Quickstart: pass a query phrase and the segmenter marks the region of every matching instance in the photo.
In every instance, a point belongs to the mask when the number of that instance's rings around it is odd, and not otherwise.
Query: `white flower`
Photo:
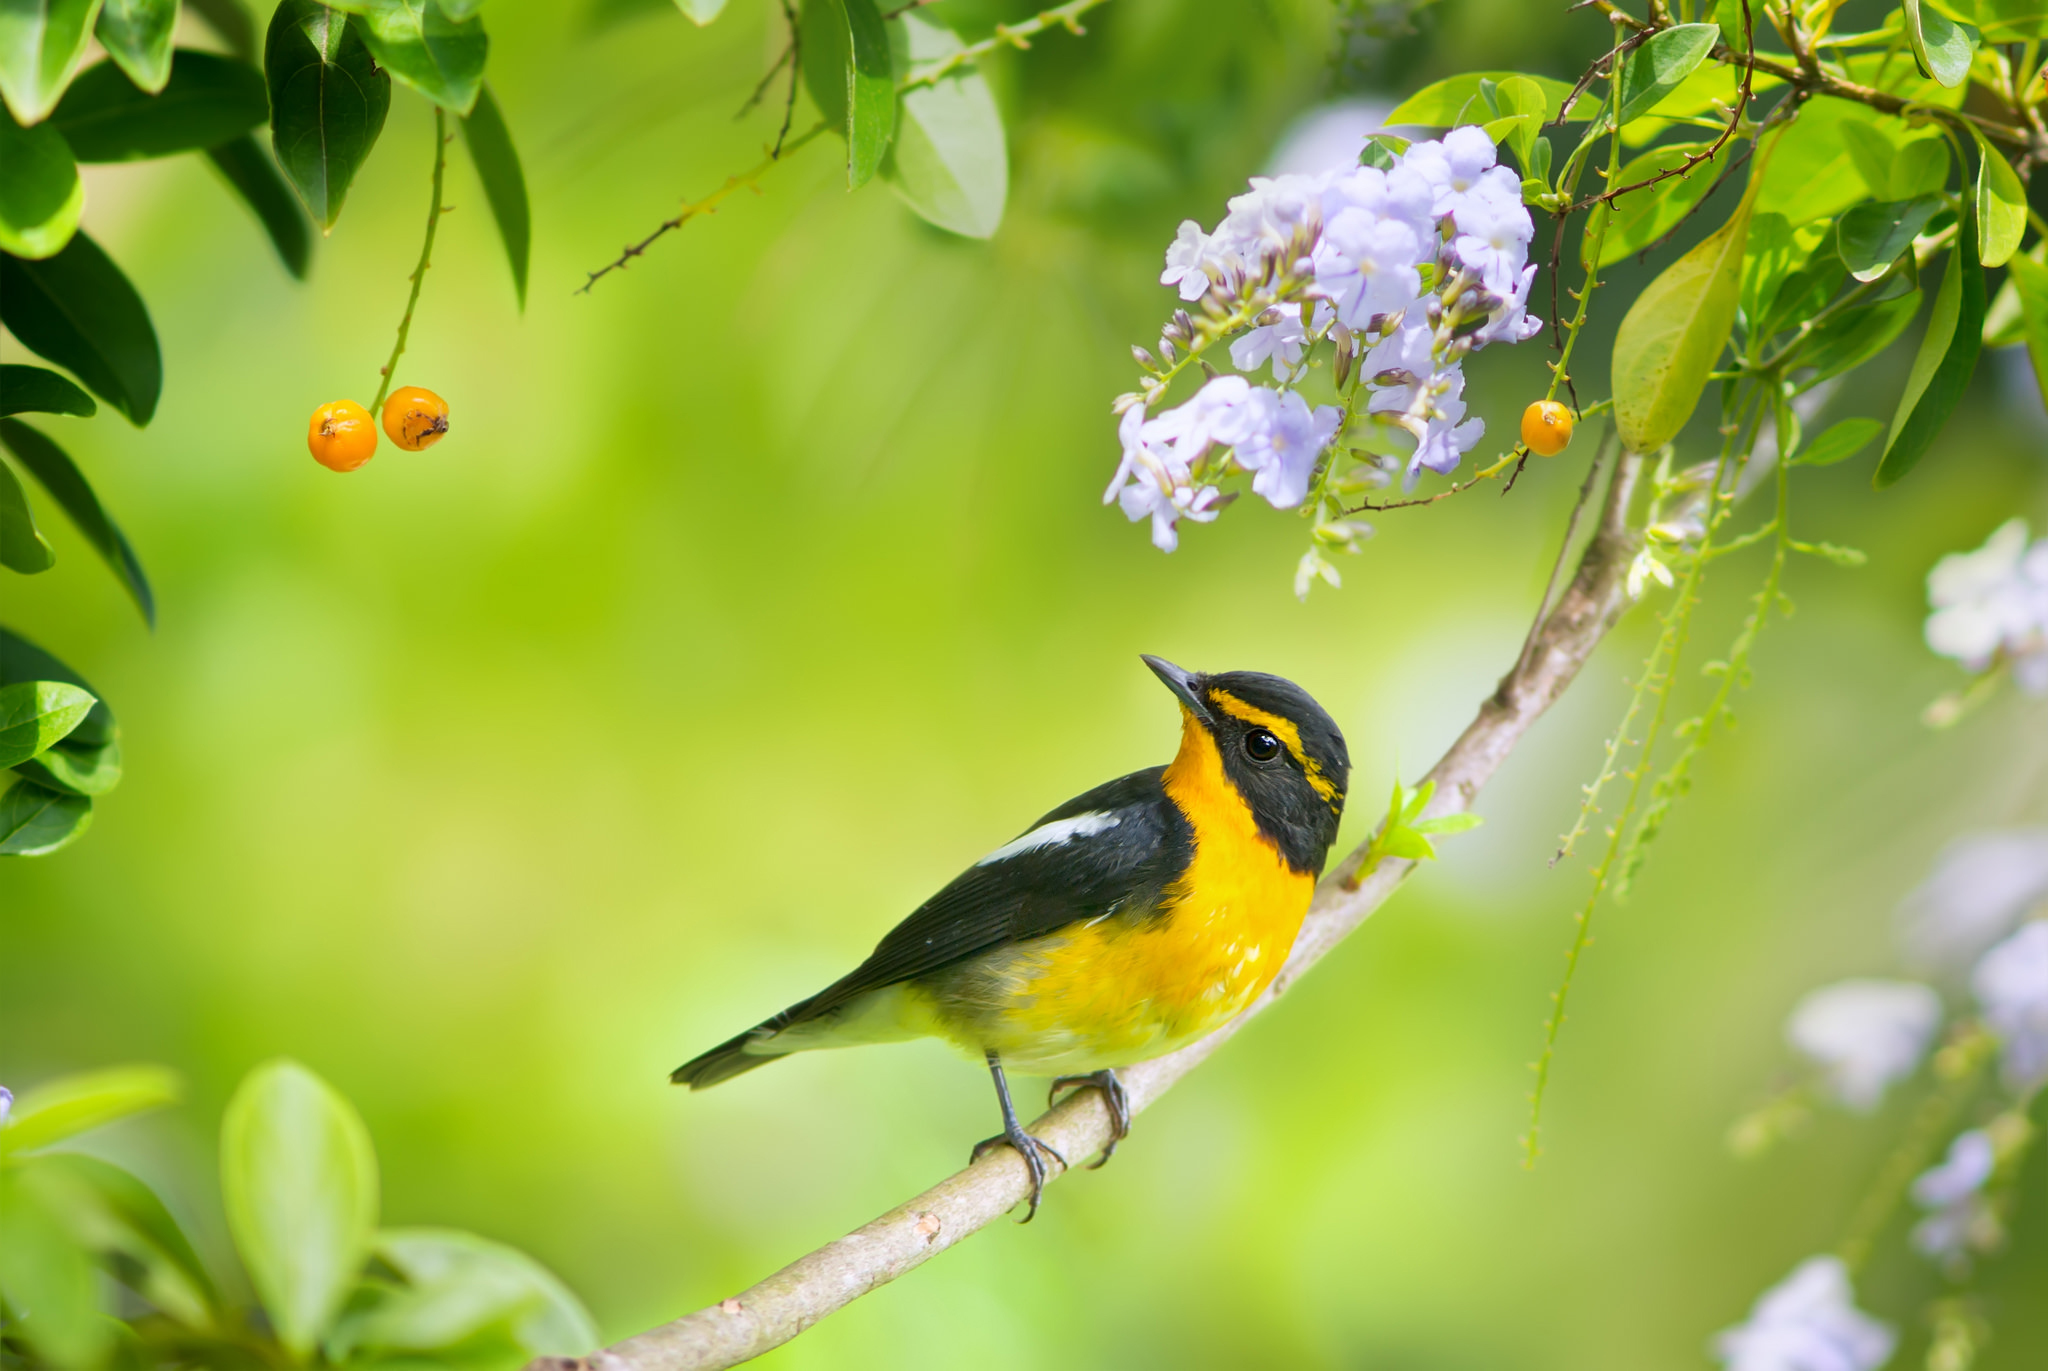
[[[1919,1175],[1912,1184],[1911,1197],[1921,1208],[1933,1211],[1913,1229],[1912,1240],[1915,1248],[1930,1258],[1951,1263],[1963,1260],[1971,1249],[1987,1250],[1998,1243],[1997,1221],[1981,1194],[1996,1165],[1996,1152],[1989,1134],[1974,1128],[1955,1137],[1943,1162]]]
[[[1943,850],[1928,878],[1903,901],[1899,910],[1901,940],[1914,963],[1935,971],[1959,971],[1973,963],[1991,945],[2006,936],[2030,910],[2048,898],[2048,827],[1974,834],[1954,841]]]
[[[1730,1371],[1875,1371],[1890,1358],[1896,1339],[1893,1329],[1855,1308],[1848,1272],[1839,1258],[1818,1255],[1800,1264],[1785,1281],[1765,1292],[1753,1307],[1748,1322],[1718,1334],[1713,1351]]]
[[[2021,1094],[2048,1082],[2048,921],[2032,921],[1984,955],[1972,975],[1972,987],[1989,1028],[2000,1038],[2003,1049],[2001,1073],[2009,1088]]]
[[[1941,1020],[1941,1000],[1932,988],[1915,982],[1853,979],[1816,989],[1801,999],[1787,1022],[1786,1034],[1792,1046],[1824,1069],[1829,1089],[1841,1103],[1860,1113],[1874,1110],[1891,1084],[1909,1075],[1918,1067]]]
[[[1274,307],[1280,318],[1275,323],[1254,328],[1231,343],[1230,349],[1231,363],[1241,371],[1255,371],[1270,358],[1275,381],[1284,381],[1301,359],[1307,338],[1299,304],[1282,304]]]
[[[1161,285],[1177,286],[1180,298],[1190,302],[1200,298],[1210,288],[1211,282],[1205,270],[1211,241],[1196,220],[1186,220],[1181,223],[1175,240],[1167,249],[1164,270],[1159,278]]]
[[[1319,406],[1312,412],[1300,393],[1254,388],[1243,405],[1233,408],[1226,426],[1218,428],[1218,438],[1231,443],[1236,463],[1254,473],[1253,490],[1277,508],[1293,508],[1304,500],[1316,463],[1342,423],[1342,411],[1334,406]]]
[[[2048,693],[2048,538],[2029,545],[2026,521],[2014,518],[1996,530],[1979,550],[1943,556],[1926,578],[1932,612],[1924,625],[1927,644],[1937,654],[1954,658],[1971,671],[1983,671],[2002,649],[2014,662],[2016,679],[2032,694]]]

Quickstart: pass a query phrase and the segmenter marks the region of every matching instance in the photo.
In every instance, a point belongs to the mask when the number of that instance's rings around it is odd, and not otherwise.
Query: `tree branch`
[[[998,1150],[933,1188],[735,1296],[581,1359],[539,1358],[527,1371],[704,1371],[736,1365],[777,1347],[859,1297],[889,1282],[1005,1215],[1027,1196],[1028,1180],[1022,1160],[1009,1150]],[[1464,812],[1528,729],[1567,688],[1626,606],[1625,574],[1638,542],[1627,517],[1644,459],[1623,452],[1609,483],[1600,525],[1586,546],[1573,579],[1554,607],[1540,617],[1519,659],[1427,778],[1437,783],[1428,815]],[[1366,843],[1348,855],[1322,882],[1286,965],[1264,995],[1236,1020],[1189,1048],[1121,1071],[1133,1112],[1141,1111],[1208,1057],[1376,910],[1403,883],[1415,863],[1390,857],[1365,870]],[[1031,1132],[1071,1159],[1091,1156],[1108,1142],[1111,1122],[1098,1092],[1086,1089],[1070,1096],[1029,1126]]]

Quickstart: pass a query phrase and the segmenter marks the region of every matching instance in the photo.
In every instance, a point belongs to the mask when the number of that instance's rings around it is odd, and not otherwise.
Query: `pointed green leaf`
[[[223,1199],[233,1240],[280,1341],[302,1359],[322,1340],[368,1257],[378,1211],[377,1165],[370,1138],[354,1107],[322,1079],[294,1061],[278,1060],[256,1068],[242,1083],[226,1109],[220,1147]]]
[[[1600,267],[1604,267],[1650,247],[1676,227],[1713,186],[1718,176],[1724,151],[1684,175],[1672,177],[1616,197],[1611,203],[1614,211],[1602,239]],[[1689,158],[1705,151],[1707,143],[1693,142],[1661,146],[1631,160],[1618,175],[1619,186],[1641,185],[1661,173],[1683,167]],[[1582,239],[1581,260],[1591,246],[1590,232]]]
[[[0,364],[0,417],[33,412],[89,417],[96,413],[97,406],[89,394],[61,374],[39,367],[22,364]]]
[[[676,0],[678,7],[684,15],[700,26],[708,25],[721,14],[729,0]]]
[[[80,1246],[94,1255],[115,1276],[160,1311],[189,1328],[206,1329],[213,1325],[215,1296],[211,1282],[190,1243],[160,1199],[136,1176],[96,1158],[74,1153],[55,1153],[22,1162],[34,1191]]]
[[[20,574],[33,575],[49,569],[55,563],[54,553],[36,525],[23,488],[9,465],[0,461],[0,565]]]
[[[903,97],[896,139],[881,167],[881,175],[917,214],[939,227],[972,238],[990,238],[1001,221],[1006,202],[1008,169],[1004,129],[986,79],[970,65],[957,68],[935,85],[909,90]],[[914,75],[920,64],[938,61],[960,51],[963,45],[950,29],[909,12],[892,27],[898,65]]]
[[[170,76],[173,31],[179,8],[178,0],[103,0],[94,35],[137,88],[153,94],[162,90]]]
[[[31,126],[43,120],[56,105],[85,54],[100,8],[100,0],[0,0],[0,96],[19,124]]]
[[[1419,820],[1413,826],[1415,832],[1426,834],[1453,834],[1471,830],[1484,824],[1483,816],[1468,811]]]
[[[90,694],[70,683],[41,681],[0,685],[0,768],[11,768],[42,753],[73,731],[97,702]]]
[[[0,856],[32,857],[53,854],[81,836],[90,827],[93,801],[88,797],[54,791],[17,775],[0,778]]]
[[[1864,417],[1857,417],[1842,420],[1831,426],[1795,455],[1791,465],[1825,466],[1836,464],[1853,456],[1884,431],[1884,425],[1880,420]]]
[[[265,45],[265,70],[271,109],[272,140],[279,164],[322,231],[331,229],[341,210],[350,183],[377,140],[388,112],[391,77],[378,67],[360,33],[360,21],[309,0],[283,0],[270,23]]]
[[[1713,46],[1721,39],[1716,24],[1680,24],[1661,30],[1631,51],[1623,64],[1620,98],[1614,124],[1622,127],[1648,112],[1702,66]]]
[[[10,1320],[10,1341],[17,1336],[39,1355],[35,1362],[55,1367],[96,1367],[102,1362],[115,1327],[99,1310],[95,1270],[90,1254],[72,1238],[57,1215],[51,1213],[22,1170],[0,1170],[0,1293],[20,1321]]]
[[[1798,259],[1798,245],[1792,226],[1781,214],[1764,212],[1753,214],[1746,246],[1739,308],[1751,331],[1761,327]]]
[[[805,84],[824,119],[848,139],[848,189],[857,188],[875,175],[893,133],[896,99],[888,33],[873,0],[805,0],[801,22]]]
[[[1881,200],[1893,199],[1891,188],[1893,163],[1897,155],[1897,146],[1890,137],[1871,124],[1860,120],[1843,119],[1837,134],[1843,147],[1871,194]]]
[[[526,295],[530,250],[530,210],[520,161],[507,127],[488,85],[481,87],[475,105],[462,123],[465,140],[500,234],[513,275],[518,303],[523,310]]]
[[[1890,346],[1913,320],[1922,302],[1922,294],[1909,275],[1899,278],[1909,286],[1901,294],[1831,316],[1809,335],[1798,359],[1798,366],[1814,368],[1813,382],[1852,370]]]
[[[59,1077],[22,1091],[4,1129],[0,1129],[0,1148],[13,1154],[41,1148],[126,1117],[166,1107],[178,1101],[183,1091],[177,1075],[161,1066],[138,1064],[96,1070]]]
[[[1844,213],[1836,224],[1837,252],[1856,281],[1872,282],[1891,268],[1942,205],[1941,199],[1930,196],[1908,201],[1861,204]]]
[[[2025,342],[2041,395],[2048,398],[2048,268],[2030,254],[2016,254],[2008,262],[2009,281],[2017,294]]]
[[[1412,860],[1424,860],[1435,859],[1437,855],[1433,846],[1425,836],[1411,827],[1403,827],[1389,830],[1383,834],[1378,844],[1381,851],[1388,856]]]
[[[1975,214],[1966,214],[1954,249],[1949,254],[1927,329],[1907,380],[1873,483],[1880,489],[1896,482],[1919,461],[1965,392],[1982,345],[1982,328],[1986,297],[1983,273],[1978,259]]]
[[[1922,72],[1945,88],[1958,88],[1967,78],[1980,34],[1974,27],[1954,21],[1924,0],[1903,0],[1906,34],[1917,65]]]
[[[1980,158],[1975,195],[1975,207],[1982,240],[1982,263],[1985,268],[2003,267],[2016,251],[2027,226],[2027,201],[2025,188],[2004,156],[1990,145],[1981,132],[1972,127]]]
[[[1499,86],[1516,77],[1532,82],[1544,95],[1547,108],[1554,111],[1572,94],[1573,84],[1544,76],[1506,71],[1467,72],[1427,86],[1397,106],[1384,120],[1387,127],[1417,126],[1446,129],[1463,123],[1483,122],[1493,115],[1479,95],[1481,81],[1489,81]],[[1574,121],[1587,119],[1597,100],[1585,99],[1576,103],[1570,116]]]
[[[72,372],[86,387],[141,427],[152,419],[161,390],[162,364],[156,336],[143,302],[126,277],[89,235],[81,231],[58,254],[37,262],[0,255],[0,320],[29,349]]]
[[[10,116],[0,112],[0,166],[6,169],[0,180],[0,250],[21,258],[42,259],[61,251],[76,230],[84,202],[84,186],[65,138],[47,122],[24,130]]]
[[[489,42],[480,20],[455,21],[433,0],[371,0],[360,7],[363,38],[377,63],[396,80],[412,88],[437,105],[462,115],[468,115],[481,89]]]
[[[598,1332],[580,1302],[545,1268],[518,1250],[457,1230],[406,1229],[382,1231],[376,1238],[376,1254],[405,1279],[406,1285],[385,1301],[350,1316],[333,1338],[333,1352],[352,1352],[359,1347],[387,1351],[430,1350],[460,1343],[493,1323],[507,1324],[515,1342],[529,1356],[578,1357],[596,1348]]]
[[[93,490],[66,452],[47,436],[16,419],[0,419],[0,441],[32,473],[97,550],[133,598],[151,628],[156,623],[153,595],[141,565],[124,534],[106,513]]]
[[[18,774],[48,789],[89,796],[104,793],[118,783],[122,770],[118,725],[103,697],[67,737],[37,757],[14,768]],[[0,685],[39,680],[65,681],[97,697],[99,693],[81,675],[50,654],[19,636],[0,628]]]
[[[1696,407],[1709,375],[1730,337],[1739,302],[1744,255],[1752,209],[1760,180],[1753,177],[1747,194],[1729,220],[1660,275],[1639,295],[1620,325],[1613,350],[1612,371],[1617,431],[1631,452],[1653,452],[1678,435]]]
[[[233,139],[262,124],[268,116],[268,102],[262,73],[238,61],[206,52],[178,50],[162,93],[153,96],[137,89],[120,68],[111,62],[98,63],[75,80],[49,121],[63,134],[77,160],[88,163],[115,162],[161,157],[204,149]]]
[[[262,225],[283,264],[294,278],[304,279],[310,266],[311,238],[303,207],[280,171],[271,152],[249,134],[208,149],[208,157]]]

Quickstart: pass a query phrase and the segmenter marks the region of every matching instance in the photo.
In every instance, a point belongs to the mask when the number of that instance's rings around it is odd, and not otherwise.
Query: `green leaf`
[[[1419,820],[1411,826],[1415,832],[1426,834],[1453,834],[1468,831],[1483,825],[1483,816],[1468,812],[1457,813]]]
[[[123,1118],[176,1104],[183,1093],[178,1075],[160,1066],[138,1064],[61,1076],[24,1090],[16,1100],[6,1126],[0,1130],[0,1150],[13,1154],[41,1148]]]
[[[1860,282],[1873,281],[1890,269],[1943,204],[1939,198],[1930,196],[1909,201],[1862,204],[1843,213],[1836,226],[1837,251],[1852,276]]]
[[[578,1357],[595,1349],[600,1336],[582,1304],[545,1268],[518,1250],[456,1230],[408,1229],[380,1231],[376,1240],[376,1254],[406,1279],[407,1286],[382,1302],[350,1317],[338,1328],[329,1353],[346,1355],[359,1347],[389,1351],[426,1351],[460,1344],[493,1323],[506,1322],[514,1340],[528,1356]]]
[[[1756,212],[1779,212],[1794,226],[1837,214],[1872,196],[1881,199],[1911,198],[1870,190],[1853,155],[1853,140],[1875,127],[1880,116],[1863,105],[1821,96],[1805,104],[1798,119],[1776,139],[1765,187],[1757,199]],[[1891,142],[1880,133],[1876,138],[1890,156]]]
[[[1696,407],[1713,366],[1728,342],[1738,308],[1744,256],[1752,209],[1760,181],[1753,178],[1747,194],[1728,221],[1655,279],[1635,301],[1621,323],[1613,349],[1612,371],[1617,432],[1631,451],[1652,453],[1678,434]]]
[[[1815,315],[1832,300],[1847,278],[1846,268],[1835,251],[1825,225],[1807,225],[1795,231],[1793,256],[1802,264],[1782,281],[1757,328],[1758,336],[1767,337],[1797,326]]]
[[[862,186],[878,169],[892,133],[896,102],[887,31],[872,0],[806,0],[800,21],[806,86],[826,121],[839,129],[848,142],[848,189]]]
[[[1496,112],[1488,108],[1479,91],[1482,81],[1490,81],[1497,86],[1517,76],[1534,84],[1544,95],[1547,108],[1555,111],[1573,92],[1573,84],[1544,76],[1508,71],[1469,72],[1429,85],[1397,106],[1384,120],[1387,127],[1417,126],[1435,128],[1448,128],[1465,123],[1484,122]],[[1585,100],[1575,106],[1570,118],[1584,121],[1597,101]]]
[[[195,1251],[162,1202],[142,1181],[120,1168],[93,1157],[72,1153],[55,1153],[22,1162],[33,1190],[81,1248],[97,1256],[109,1272],[169,1317],[190,1328],[206,1329],[214,1325],[215,1291]]]
[[[1796,260],[1797,244],[1792,226],[1781,214],[1756,212],[1752,217],[1745,253],[1739,309],[1751,332],[1761,328]]]
[[[675,0],[681,12],[699,26],[709,25],[724,9],[728,0]]]
[[[1923,0],[1903,0],[1906,34],[1917,65],[1921,72],[1947,88],[1959,88],[1967,78],[1980,34],[1972,26],[1956,22]]]
[[[93,801],[88,797],[55,791],[16,775],[0,794],[0,856],[48,856],[81,836],[91,824]]]
[[[22,364],[0,364],[0,418],[29,411],[91,418],[98,406],[87,393],[61,374],[39,367]]]
[[[37,262],[0,255],[0,319],[24,346],[70,371],[91,391],[139,426],[149,424],[161,392],[162,365],[156,337],[144,303],[123,274],[92,238],[81,230],[58,254]]]
[[[1006,203],[1008,172],[1006,143],[1001,118],[985,78],[971,65],[957,68],[935,85],[910,90],[903,95],[897,134],[879,173],[913,211],[940,228],[971,238],[990,238],[1000,223]],[[905,13],[893,28],[897,64],[914,76],[920,65],[950,57],[964,46],[952,31],[915,13]]]
[[[242,0],[184,0],[184,7],[199,15],[234,55],[248,62],[255,62],[258,56],[255,26]]]
[[[1966,214],[1954,249],[1950,252],[1928,325],[1890,429],[1886,449],[1875,474],[1875,485],[1881,489],[1900,480],[1919,460],[1964,395],[1981,347],[1986,295],[1983,273],[1978,259],[1975,214]]]
[[[280,171],[271,152],[249,134],[208,149],[208,157],[261,223],[278,255],[292,276],[304,280],[310,264],[311,239],[302,205]]]
[[[40,1355],[41,1363],[56,1367],[95,1367],[104,1359],[115,1325],[98,1311],[96,1277],[91,1256],[76,1243],[21,1170],[0,1170],[0,1292],[19,1321],[10,1320],[9,1336],[21,1338]]]
[[[136,87],[152,94],[162,91],[170,76],[173,32],[179,8],[178,0],[103,0],[94,35]]]
[[[518,302],[523,311],[527,285],[530,250],[530,210],[520,161],[504,119],[487,85],[482,87],[470,113],[462,121],[465,140],[496,223],[512,270]]]
[[[2017,294],[2026,344],[2039,389],[2044,397],[2048,397],[2048,269],[2029,254],[2016,254],[2008,262],[2008,279]]]
[[[1660,31],[1631,51],[1623,65],[1615,127],[1624,126],[1648,112],[1702,66],[1720,36],[1717,24],[1680,24]]]
[[[1879,435],[1885,427],[1881,421],[1864,416],[1841,420],[1825,430],[1792,459],[1791,465],[1824,466],[1836,464],[1853,456]]]
[[[1382,834],[1377,846],[1384,855],[1411,860],[1433,860],[1438,856],[1433,846],[1422,833],[1411,827],[1404,826],[1388,830]]]
[[[268,116],[268,102],[262,73],[237,61],[209,53],[179,49],[163,92],[153,96],[138,90],[117,65],[106,61],[87,70],[75,81],[49,121],[61,132],[79,161],[89,163],[130,161],[167,156],[204,149],[230,140],[262,124]]]
[[[1652,246],[1673,230],[1713,186],[1719,174],[1720,154],[1682,176],[1668,178],[1653,185],[1617,196],[1611,203],[1614,209],[1603,239],[1599,266],[1603,267]],[[1631,160],[1619,172],[1618,185],[1637,185],[1661,173],[1681,167],[1691,156],[1704,152],[1709,145],[1701,141],[1661,146]],[[1589,233],[1582,241],[1582,263],[1591,241]]]
[[[9,465],[0,461],[0,565],[23,575],[39,574],[54,565],[54,553],[36,525],[20,482]]]
[[[489,42],[480,20],[455,21],[433,0],[373,0],[361,7],[362,36],[376,62],[393,77],[441,107],[465,116],[470,112],[481,89]]]
[[[380,135],[390,103],[390,77],[376,64],[360,33],[361,22],[309,0],[284,0],[271,20],[265,43],[265,69],[271,108],[272,140],[278,163],[323,231],[330,230],[340,214],[350,183]]]
[[[0,685],[0,767],[11,768],[42,753],[70,734],[98,702],[89,693],[67,682],[36,681]]]
[[[18,123],[29,127],[41,121],[55,107],[86,51],[100,8],[100,0],[0,0],[0,95]]]
[[[64,136],[47,123],[23,130],[10,115],[0,118],[0,164],[7,174],[0,176],[0,249],[20,258],[45,259],[60,251],[76,231],[84,202],[84,186]]]
[[[368,1256],[378,1210],[377,1163],[368,1133],[352,1105],[318,1076],[295,1062],[279,1059],[252,1070],[230,1101],[223,1122],[220,1148],[223,1197],[230,1233],[280,1341],[298,1357],[305,1358],[325,1334]]]
[[[1975,207],[1982,238],[1981,260],[1985,268],[2003,267],[2017,250],[2026,228],[2028,207],[2025,188],[2004,156],[1990,145],[1981,132],[1971,126],[1980,157],[1979,171],[1976,181]]]
[[[1844,120],[1838,133],[1843,145],[1857,172],[1873,196],[1882,200],[1891,198],[1892,165],[1897,153],[1897,143],[1871,124],[1856,120]]]
[[[105,511],[86,479],[62,448],[46,436],[17,419],[0,419],[0,440],[38,480],[93,545],[131,595],[150,627],[155,627],[154,596],[141,565],[124,534]]]
[[[36,758],[14,768],[21,775],[45,788],[83,795],[97,795],[111,789],[120,779],[122,768],[118,726],[103,696],[71,734]],[[98,698],[99,692],[80,675],[54,656],[5,629],[0,629],[0,685],[39,680],[65,681]]]
[[[1808,336],[1796,365],[1814,368],[1813,383],[1849,371],[1881,352],[1897,339],[1918,312],[1922,295],[1910,276],[1900,278],[1910,286],[1902,294],[1830,316]]]

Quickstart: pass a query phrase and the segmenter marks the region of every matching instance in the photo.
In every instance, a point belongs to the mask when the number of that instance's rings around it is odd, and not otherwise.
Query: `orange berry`
[[[397,446],[405,450],[420,451],[439,441],[448,431],[448,405],[440,396],[424,388],[408,386],[394,391],[386,401],[382,414],[383,430]]]
[[[374,423],[366,409],[352,400],[338,400],[319,407],[311,416],[307,441],[312,455],[321,465],[338,472],[348,472],[359,468],[374,456],[378,440]]]
[[[1521,420],[1520,432],[1523,443],[1536,454],[1546,457],[1557,455],[1569,445],[1574,431],[1575,421],[1571,411],[1561,403],[1546,400],[1532,403],[1525,410]]]

